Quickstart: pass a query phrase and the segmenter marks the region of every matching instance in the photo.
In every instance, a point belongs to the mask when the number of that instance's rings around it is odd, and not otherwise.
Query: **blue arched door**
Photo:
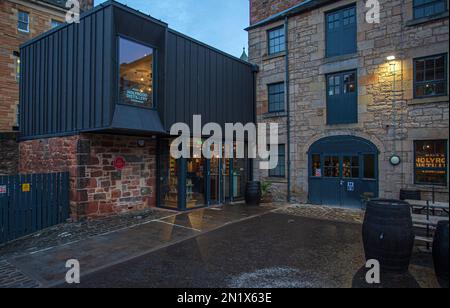
[[[362,198],[365,195],[378,198],[378,150],[374,144],[367,140],[353,136],[334,136],[322,139],[314,143],[309,150],[309,202],[314,204],[338,206],[351,207],[360,207]]]

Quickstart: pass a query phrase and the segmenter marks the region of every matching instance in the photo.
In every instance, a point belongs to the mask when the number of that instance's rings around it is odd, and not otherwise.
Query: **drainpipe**
[[[289,67],[289,57],[288,22],[288,16],[286,16],[284,21],[285,37],[285,75],[286,73],[285,82],[286,101],[287,121],[287,125],[286,123],[287,129],[287,202],[291,202],[291,159],[290,126],[290,87],[289,82],[290,84]]]

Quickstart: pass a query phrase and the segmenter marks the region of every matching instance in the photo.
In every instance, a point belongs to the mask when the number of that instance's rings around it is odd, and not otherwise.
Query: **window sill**
[[[358,55],[356,51],[355,53],[354,53],[343,55],[329,57],[325,57],[324,62],[325,63],[341,62],[343,61],[350,60],[357,57]]]
[[[440,19],[445,19],[449,17],[449,13],[447,10],[446,12],[433,16],[416,19],[411,20],[406,23],[406,26],[411,27],[419,25],[430,22],[437,21],[442,20]]]
[[[263,119],[267,119],[281,117],[279,118],[283,117],[287,117],[287,113],[284,111],[280,112],[266,113],[262,115]]]
[[[420,98],[415,98],[408,104],[411,105],[430,104],[435,103],[448,103],[449,101],[449,96],[440,96],[436,97]]]
[[[287,179],[283,177],[270,177],[266,178],[267,181],[272,183],[279,184],[287,184]]]
[[[280,53],[269,55],[264,55],[263,57],[263,61],[267,61],[278,58],[284,57],[286,56],[286,52],[280,52]]]

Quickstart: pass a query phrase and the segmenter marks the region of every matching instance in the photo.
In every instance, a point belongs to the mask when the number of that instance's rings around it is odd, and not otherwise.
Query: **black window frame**
[[[414,74],[413,78],[414,82],[413,89],[414,93],[413,94],[414,98],[418,99],[423,98],[427,98],[447,96],[448,94],[448,72],[447,65],[448,57],[446,53],[442,53],[444,54],[440,54],[423,57],[413,59],[413,74]],[[444,79],[425,80],[420,82],[417,81],[417,61],[424,61],[426,64],[426,60],[435,59],[439,57],[444,57]],[[442,83],[443,81],[445,88],[444,93],[440,94],[426,95],[417,95],[417,87],[421,85]],[[423,71],[426,72],[426,66]],[[436,72],[433,73],[436,75]]]
[[[278,27],[267,30],[267,51],[269,56],[278,55],[278,54],[282,54],[285,52],[286,48],[286,42],[284,25]],[[275,37],[271,38],[271,33],[281,30],[281,34]],[[281,43],[272,45],[271,43],[276,39],[279,39],[282,38]],[[280,50],[272,52],[272,47],[279,47],[282,46],[282,48],[280,48]]]
[[[431,140],[414,140],[413,142],[414,160],[414,166],[413,170],[414,182],[415,185],[426,185],[430,186],[447,187],[448,185],[448,140],[444,139],[435,139]],[[444,142],[445,156],[446,165],[445,168],[437,168],[421,167],[417,167],[417,157],[416,144],[419,142]],[[440,184],[434,183],[419,182],[417,179],[417,175],[416,171],[418,171],[419,170],[426,170],[445,171],[445,183]]]
[[[17,25],[17,30],[24,33],[30,33],[30,13],[22,10],[19,10],[17,13],[18,22]],[[24,15],[28,18],[27,19],[26,21],[20,19],[21,14],[26,14]],[[20,26],[21,24],[25,24],[26,26],[26,30],[22,29]]]
[[[268,97],[268,113],[272,114],[277,113],[284,112],[286,108],[285,103],[286,103],[285,94],[285,82],[278,82],[276,83],[272,83],[267,85]],[[274,101],[272,100],[276,97],[281,97],[283,101]],[[273,87],[279,87],[280,90],[274,91],[276,92],[271,92],[271,89],[273,89]],[[274,105],[277,105],[278,107],[282,106],[280,107],[282,108],[276,108],[274,109],[270,107]]]
[[[269,170],[269,177],[272,178],[286,178],[286,145],[284,144],[279,144],[278,147],[278,164],[276,168],[274,169]],[[282,151],[279,150],[282,149]]]
[[[413,0],[413,16],[414,20],[415,20],[434,17],[439,15],[448,11],[448,7],[447,0],[430,0],[429,2],[418,4],[418,0]],[[427,7],[433,6],[435,9],[435,5],[441,3],[445,4],[444,5],[444,9],[441,11],[435,12],[432,14],[422,16],[418,17],[417,14],[417,10],[420,9]]]
[[[116,35],[116,47],[117,59],[116,63],[117,67],[116,77],[117,81],[116,80],[117,87],[116,91],[117,99],[117,104],[125,106],[128,106],[150,110],[157,110],[158,108],[158,66],[157,68],[158,49],[154,46],[146,42],[141,41],[129,36],[121,34]],[[152,96],[153,103],[152,106],[148,106],[128,103],[122,101],[121,96],[120,87],[120,40],[121,38],[153,49],[153,60],[152,64],[153,66],[152,75],[153,75],[152,84],[153,91]]]

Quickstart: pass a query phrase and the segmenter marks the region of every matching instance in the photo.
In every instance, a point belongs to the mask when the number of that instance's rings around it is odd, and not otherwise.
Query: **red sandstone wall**
[[[156,206],[156,139],[108,135],[89,135],[85,134],[79,136],[63,137],[26,141],[20,143],[20,159],[19,168],[21,173],[27,173],[70,172],[71,202],[71,215],[74,220],[103,216],[148,208]],[[124,169],[118,172],[112,164],[118,155],[124,157],[127,163]],[[140,148],[137,144],[138,139],[145,140],[145,146]]]
[[[306,0],[250,0],[250,18],[251,24],[253,24],[271,16]]]

